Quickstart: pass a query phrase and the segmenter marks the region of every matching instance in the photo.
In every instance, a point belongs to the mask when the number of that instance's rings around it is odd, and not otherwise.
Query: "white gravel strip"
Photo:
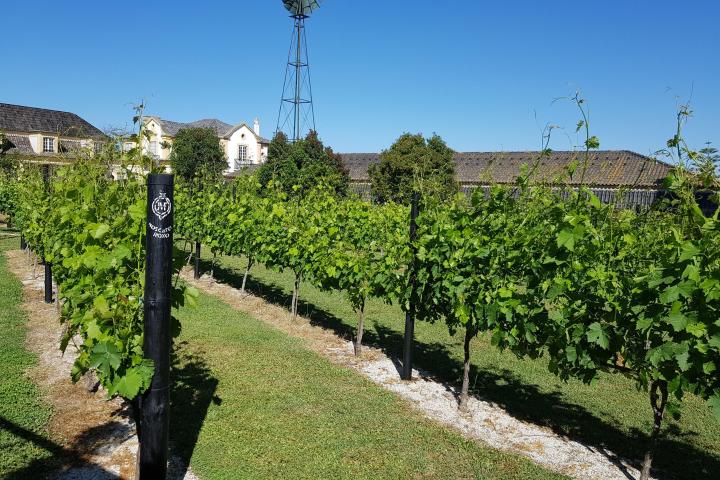
[[[516,419],[503,409],[491,403],[471,396],[468,402],[468,414],[459,413],[457,398],[459,394],[455,387],[431,380],[425,372],[413,370],[413,381],[407,382],[399,380],[398,370],[393,361],[383,355],[380,359],[358,363],[356,368],[374,382],[401,396],[430,418],[457,429],[469,436],[498,449],[520,454],[547,468],[577,479],[598,480],[626,480],[639,478],[640,472],[628,463],[610,452],[592,447],[563,437],[548,429]],[[348,343],[346,354],[352,356],[352,343]]]
[[[108,423],[103,426],[106,430],[104,439],[98,441],[89,458],[82,466],[72,467],[51,476],[56,480],[117,480],[123,478],[121,470],[128,458],[136,459],[138,449],[138,442],[134,424],[130,419],[130,414],[126,414],[108,418]],[[43,352],[39,356],[40,363],[52,377],[58,380],[70,383],[70,374],[77,352],[70,345],[64,355],[57,347]],[[181,459],[172,455],[169,462],[168,480],[200,480],[183,463]],[[39,291],[44,291],[44,284],[42,280],[28,278],[21,283]],[[99,391],[95,395],[97,402],[107,402],[105,392]],[[62,327],[58,319],[56,333],[59,340],[62,334]],[[116,398],[113,402],[120,406],[121,402]]]

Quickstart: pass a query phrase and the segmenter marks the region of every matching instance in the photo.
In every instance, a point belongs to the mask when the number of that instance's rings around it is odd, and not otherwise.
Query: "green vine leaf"
[[[585,144],[588,149],[599,149],[600,147],[600,141],[598,137],[594,136],[592,136],[586,140]]]
[[[103,376],[110,377],[111,370],[115,370],[119,368],[121,361],[120,353],[116,346],[112,343],[106,341],[97,344],[93,349],[89,359],[90,368],[97,369]]]
[[[604,349],[609,349],[609,338],[605,331],[600,323],[596,322],[588,326],[587,337],[588,341],[592,343],[596,343]]]
[[[110,230],[110,226],[106,224],[100,224],[95,228],[89,231],[94,239],[98,240],[103,238]]]
[[[575,246],[575,236],[572,230],[565,229],[558,233],[556,240],[558,247],[563,247],[570,251],[573,251]]]

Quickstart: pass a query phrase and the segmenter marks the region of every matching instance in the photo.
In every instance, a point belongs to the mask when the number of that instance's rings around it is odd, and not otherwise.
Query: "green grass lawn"
[[[305,348],[300,342],[204,294],[197,309],[184,309],[179,314],[184,328],[174,358],[171,424],[171,437],[177,452],[186,459],[192,458],[192,469],[203,480],[254,478],[332,479],[479,478],[507,479],[564,478],[548,472],[519,456],[498,452],[463,438],[458,434],[423,417],[395,396],[353,372],[334,365]]]
[[[26,330],[26,317],[20,309],[22,298],[22,285],[7,269],[4,251],[19,248],[19,238],[5,238],[0,241],[0,479],[39,479],[46,466],[46,461],[59,451],[60,447],[50,441],[47,434],[47,427],[51,413],[50,407],[42,401],[39,390],[25,374],[26,370],[36,363],[36,357],[24,349]],[[0,230],[3,235],[8,233],[4,230]]]
[[[624,457],[639,461],[642,457],[653,418],[646,393],[638,392],[633,381],[619,375],[603,375],[597,385],[587,386],[578,381],[562,382],[548,372],[546,360],[522,360],[509,353],[502,353],[490,345],[488,338],[482,337],[473,342],[471,386],[474,393],[502,406],[514,416],[547,426],[571,437],[598,447],[603,446]],[[720,425],[704,402],[693,396],[684,400],[681,421],[668,420],[665,424],[664,435],[655,458],[655,466],[679,478],[698,479],[720,479]],[[462,337],[451,337],[443,323],[416,325],[416,366],[426,369],[445,381],[460,382],[462,370]],[[336,292],[323,292],[305,283],[301,288],[301,313],[310,317],[313,322],[335,330],[340,335],[350,335],[354,330],[357,318],[343,295]],[[401,355],[404,316],[399,308],[374,300],[368,303],[365,341],[379,346],[392,355]],[[288,273],[279,273],[257,266],[251,272],[249,290],[273,303],[289,306],[293,279]],[[214,276],[226,282],[239,287],[245,267],[244,259],[221,257]],[[203,267],[209,270],[210,262],[204,262]]]

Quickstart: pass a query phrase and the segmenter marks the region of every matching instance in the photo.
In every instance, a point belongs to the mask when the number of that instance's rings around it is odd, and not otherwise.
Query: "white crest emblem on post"
[[[167,198],[165,193],[161,192],[158,197],[153,200],[151,207],[153,213],[157,216],[159,220],[162,220],[170,214],[172,210],[172,205],[171,200]]]

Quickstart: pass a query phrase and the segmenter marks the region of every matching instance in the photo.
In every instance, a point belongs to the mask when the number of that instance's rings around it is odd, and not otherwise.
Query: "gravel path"
[[[138,448],[137,436],[127,408],[119,399],[107,401],[104,391],[90,392],[93,382],[85,378],[74,385],[70,379],[70,373],[76,354],[70,345],[64,356],[59,349],[63,328],[60,323],[57,306],[44,304],[42,270],[38,267],[35,279],[25,251],[7,251],[8,267],[23,283],[23,309],[28,316],[27,348],[38,356],[38,364],[27,373],[40,388],[47,402],[52,405],[53,415],[49,426],[51,438],[65,450],[65,464],[59,471],[47,473],[46,479],[56,480],[133,480],[135,476],[136,455]],[[170,463],[169,480],[198,480],[183,464],[180,459],[173,457]]]
[[[307,346],[335,363],[349,367],[361,373],[374,382],[399,395],[427,417],[454,428],[466,435],[500,450],[518,453],[551,470],[580,480],[626,480],[639,478],[639,471],[627,461],[608,451],[574,441],[557,434],[550,429],[517,419],[497,405],[476,397],[470,397],[468,414],[461,414],[457,407],[458,389],[453,385],[436,381],[426,372],[414,370],[411,383],[399,380],[398,366],[379,349],[364,347],[362,359],[355,356],[352,343],[339,338],[332,332],[310,324],[309,320],[299,317],[294,321],[286,310],[249,294],[243,294],[237,289],[217,282],[206,274],[199,281],[193,280],[191,270],[185,270],[182,275],[188,282],[205,291],[222,299],[235,308],[269,324],[290,335],[303,339]]]
[[[397,367],[389,358],[366,362],[359,368],[368,378],[403,397],[431,418],[458,429],[465,434],[499,449],[519,453],[552,470],[579,479],[612,479],[623,480],[639,478],[639,472],[610,452],[597,449],[563,437],[546,428],[518,420],[499,407],[489,402],[476,398],[469,398],[467,414],[460,414],[456,396],[460,394],[455,387],[432,380],[424,371],[414,371],[414,380],[410,382],[399,381]],[[352,354],[352,344],[348,344],[347,354]]]

